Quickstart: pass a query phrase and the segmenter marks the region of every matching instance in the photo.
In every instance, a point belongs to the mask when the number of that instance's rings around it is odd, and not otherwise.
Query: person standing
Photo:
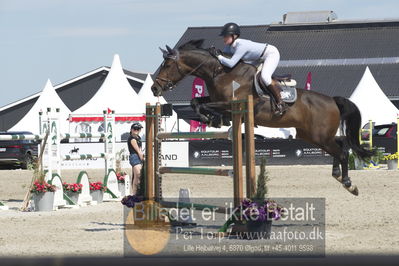
[[[129,137],[127,141],[128,149],[130,154],[129,157],[129,162],[132,167],[132,180],[131,184],[132,188],[132,195],[136,195],[138,187],[140,183],[140,177],[142,166],[144,159],[142,148],[142,143],[141,138],[139,135],[143,126],[137,122],[132,124]]]

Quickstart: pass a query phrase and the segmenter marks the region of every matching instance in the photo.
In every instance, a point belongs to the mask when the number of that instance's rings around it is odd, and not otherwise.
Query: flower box
[[[397,170],[398,168],[398,160],[396,159],[392,159],[394,160],[387,160],[388,170]]]
[[[94,190],[96,191],[91,191],[90,194],[93,200],[93,201],[97,201],[97,203],[102,203],[103,201],[104,191],[98,190]]]
[[[100,182],[91,182],[90,185],[90,194],[93,200],[96,201],[98,202],[96,203],[102,203],[103,201],[104,193],[107,189],[107,187],[103,185],[103,183],[99,181]]]
[[[355,157],[354,160],[355,170],[363,170],[364,168],[364,166],[365,162],[361,159],[357,157]]]
[[[118,190],[120,191],[121,195],[121,197],[128,196],[124,194],[126,194],[125,183],[118,183]]]
[[[67,191],[65,192],[67,196],[71,199],[74,204],[78,204],[79,194],[81,193],[77,192]]]
[[[37,211],[52,211],[54,208],[54,196],[56,188],[55,186],[47,183],[48,182],[36,180],[33,184],[30,191],[33,195],[32,197],[34,205],[34,210]]]
[[[120,172],[116,173],[116,174],[118,182],[118,190],[120,191],[121,195],[121,197],[128,196],[126,195],[125,184],[125,179],[127,174],[124,172]]]
[[[125,181],[125,176],[128,175],[124,172],[120,172],[116,173],[117,178],[118,182],[119,183],[123,183],[124,185]]]
[[[65,192],[66,195],[71,199],[74,204],[78,204],[79,196],[82,191],[82,189],[83,185],[78,183],[68,183],[64,182],[63,184],[63,188]]]
[[[54,196],[55,192],[44,192],[46,193],[41,193],[33,194],[34,208],[35,211],[53,211],[54,209]]]
[[[238,219],[233,221],[231,232],[234,235],[239,235],[243,239],[253,240],[256,239],[269,239],[271,234],[272,226],[272,221],[277,220],[284,214],[284,210],[276,202],[269,200],[265,200],[261,202],[258,202],[246,199],[241,202],[240,208],[239,206],[238,211]]]

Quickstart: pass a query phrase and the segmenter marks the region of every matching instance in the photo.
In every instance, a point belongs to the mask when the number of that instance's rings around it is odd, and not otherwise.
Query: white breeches
[[[262,79],[267,86],[269,86],[272,82],[272,76],[274,72],[278,65],[280,58],[280,54],[278,50],[275,46],[268,44],[264,55],[263,56],[264,61],[262,70],[261,71],[261,75]]]

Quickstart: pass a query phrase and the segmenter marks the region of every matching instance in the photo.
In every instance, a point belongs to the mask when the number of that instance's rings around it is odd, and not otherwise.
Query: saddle
[[[286,74],[282,75],[276,75],[272,76],[272,79],[280,85],[281,91],[281,97],[284,102],[288,103],[292,103],[296,101],[297,97],[296,82],[295,80],[291,78],[291,74]],[[269,92],[266,85],[263,81],[261,77],[261,73],[260,72],[262,68],[262,64],[258,68],[257,72],[254,77],[254,82],[256,91],[259,96],[264,96],[265,92]],[[270,91],[267,95],[275,100],[273,94]]]

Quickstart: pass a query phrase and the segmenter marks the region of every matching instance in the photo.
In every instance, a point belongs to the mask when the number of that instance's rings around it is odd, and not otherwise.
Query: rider
[[[264,61],[261,73],[261,78],[266,85],[268,90],[272,92],[277,102],[277,107],[276,114],[282,115],[283,111],[283,102],[281,98],[279,85],[272,83],[272,75],[277,67],[280,59],[280,54],[277,48],[271,44],[254,42],[253,41],[239,38],[240,34],[240,27],[235,23],[226,23],[218,36],[223,36],[225,46],[224,52],[232,55],[231,59],[224,57],[217,49],[210,49],[212,55],[218,58],[221,63],[226,66],[232,68],[242,59],[245,63],[254,63],[260,60]]]

